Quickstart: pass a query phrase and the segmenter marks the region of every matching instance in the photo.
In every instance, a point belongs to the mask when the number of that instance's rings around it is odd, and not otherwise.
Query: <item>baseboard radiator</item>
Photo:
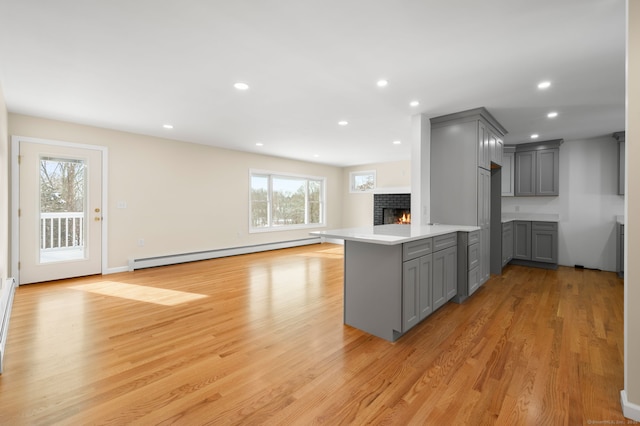
[[[14,278],[8,278],[2,286],[0,298],[0,322],[1,320],[0,329],[0,375],[3,371],[3,363],[8,332],[9,323],[16,286]]]
[[[129,271],[139,269],[183,263],[246,254],[294,247],[321,243],[321,238],[316,237],[304,239],[255,245],[229,248],[205,251],[172,255],[137,259],[130,259],[128,263]]]

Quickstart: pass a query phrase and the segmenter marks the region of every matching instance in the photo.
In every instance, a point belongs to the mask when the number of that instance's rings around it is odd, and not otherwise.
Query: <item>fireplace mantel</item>
[[[411,192],[411,188],[409,187],[387,187],[383,188],[377,188],[373,190],[373,194],[410,194]]]

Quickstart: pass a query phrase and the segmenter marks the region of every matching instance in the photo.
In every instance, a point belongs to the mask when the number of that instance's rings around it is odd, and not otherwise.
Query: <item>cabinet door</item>
[[[457,294],[457,247],[451,247],[444,250],[445,262],[445,286],[445,300],[448,301],[452,298]]]
[[[490,195],[491,191],[491,172],[480,168],[478,170],[478,188],[477,195],[478,217],[477,225],[481,227],[486,227],[490,226],[491,199]]]
[[[478,122],[478,167],[486,169],[490,169],[489,136],[488,131],[486,126],[483,122]]]
[[[495,134],[491,131],[489,131],[489,143],[490,159],[491,163],[502,166],[503,156],[503,141]]]
[[[534,151],[515,152],[515,196],[536,196],[536,152]]]
[[[557,223],[545,222],[533,222],[532,225],[531,260],[539,262],[550,263],[557,264],[557,258],[558,236]]]
[[[504,145],[503,141],[499,138],[497,138],[496,141],[496,164],[501,165],[503,165],[503,161],[504,157],[503,153],[504,149]]]
[[[514,234],[513,247],[513,259],[527,260],[531,260],[531,221],[514,221],[513,230]]]
[[[480,266],[474,268],[468,272],[468,294],[469,296],[473,294],[480,286]]]
[[[554,196],[559,195],[559,149],[544,149],[536,152],[536,182],[535,195],[542,196]]]
[[[489,227],[481,229],[481,238],[480,265],[481,275],[480,284],[484,284],[490,277],[490,252],[491,254],[490,245],[490,228]]]
[[[420,319],[419,306],[420,272],[420,258],[409,260],[403,263],[402,292],[402,324],[403,332],[407,331],[418,323]]]
[[[419,258],[419,307],[419,320],[422,320],[428,316],[433,312],[432,293],[433,258],[432,254]]]
[[[502,163],[502,169],[501,173],[502,185],[501,183],[502,191],[502,196],[514,196],[514,159],[515,153],[511,152],[507,153],[504,153]]]
[[[503,223],[502,242],[502,262],[503,268],[513,257],[513,223]]]
[[[432,285],[433,307],[434,311],[446,303],[446,291],[445,287],[446,283],[446,271],[447,267],[446,258],[447,249],[433,253],[433,270]]]

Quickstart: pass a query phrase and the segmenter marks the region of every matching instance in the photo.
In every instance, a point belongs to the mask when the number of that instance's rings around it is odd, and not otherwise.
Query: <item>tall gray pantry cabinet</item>
[[[478,248],[480,261],[477,267],[469,271],[462,289],[458,285],[458,293],[455,300],[461,302],[489,279],[490,274],[491,238],[491,192],[492,168],[500,168],[503,160],[503,140],[506,130],[484,107],[438,117],[431,119],[431,185],[430,189],[431,207],[431,222],[435,223],[468,225],[481,227]],[[500,215],[500,210],[492,213]],[[500,193],[492,195],[502,197]],[[465,276],[457,279],[464,280]]]

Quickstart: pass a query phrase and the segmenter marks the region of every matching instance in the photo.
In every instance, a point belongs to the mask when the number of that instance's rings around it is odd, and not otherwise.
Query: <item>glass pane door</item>
[[[40,182],[39,186],[40,194],[40,262],[44,263],[83,259],[86,258],[85,241],[86,230],[85,226],[86,210],[86,165],[84,160],[44,157],[40,157]]]

